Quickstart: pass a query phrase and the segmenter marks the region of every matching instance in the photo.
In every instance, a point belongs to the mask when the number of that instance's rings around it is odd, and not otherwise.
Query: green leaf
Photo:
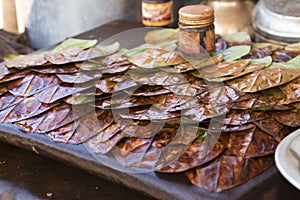
[[[147,51],[147,49],[153,48],[154,49],[172,50],[175,50],[176,48],[176,46],[174,42],[172,41],[167,41],[155,45],[151,44],[146,44],[148,43],[142,44],[136,47],[129,50],[126,50],[122,49],[123,52],[126,57],[131,57],[139,55]]]
[[[84,62],[80,63],[75,63],[75,66],[80,69],[83,70],[89,71],[92,70],[97,70],[102,67],[103,67],[103,65],[91,62]]]
[[[271,106],[263,106],[265,107],[254,108],[251,110],[256,111],[268,111],[277,110]]]
[[[95,102],[95,95],[86,94],[76,93],[66,99],[65,100],[66,103],[73,105],[77,105],[89,103],[91,102]]]
[[[300,55],[298,55],[298,56],[287,62],[279,63],[273,63],[270,68],[281,68],[296,69],[300,69]]]
[[[250,52],[251,48],[250,46],[243,45],[239,46],[233,46],[227,49],[220,53],[223,54],[225,62],[226,61],[231,62],[241,58],[246,55]]]
[[[286,46],[285,49],[285,50],[290,51],[300,51],[300,41],[299,43],[291,44]]]
[[[64,41],[60,44],[54,48],[54,51],[63,51],[71,49],[78,49],[78,51],[82,51],[82,50],[90,48],[96,45],[97,41],[96,39],[92,40],[87,40],[72,38],[68,38],[68,39]]]
[[[109,45],[103,46],[105,45],[100,45],[100,44],[94,47],[91,52],[91,56],[89,57],[94,57],[92,58],[106,56],[114,53],[118,51],[120,47],[120,43],[119,42],[115,42]]]
[[[278,50],[282,50],[284,47],[280,45],[277,45],[269,43],[252,43],[252,46],[255,48],[265,48],[271,46],[272,50],[273,51]]]
[[[124,55],[128,57],[132,57],[136,55],[138,55],[146,51],[147,48],[155,47],[153,45],[149,44],[143,44],[139,46],[131,49],[125,52]]]
[[[235,44],[235,43],[238,44],[251,44],[251,39],[249,34],[245,32],[236,32],[238,33],[228,34],[224,35],[223,38],[225,41]]]
[[[251,58],[250,63],[259,64],[265,64],[265,66],[269,66],[271,65],[273,61],[271,56],[266,56],[268,57],[257,59],[252,59]]]
[[[167,42],[171,42],[176,43],[178,40],[178,36],[179,30],[177,29],[160,29],[158,30],[153,30],[148,32],[145,36],[145,42],[149,44],[159,45],[159,44]]]

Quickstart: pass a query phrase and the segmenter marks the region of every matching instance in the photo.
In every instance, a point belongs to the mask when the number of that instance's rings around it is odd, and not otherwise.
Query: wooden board
[[[250,199],[262,193],[273,181],[279,175],[275,165],[260,175],[254,178],[242,185],[230,190],[218,194],[210,193],[191,184],[184,174],[163,174],[154,172],[141,174],[137,173],[130,174],[117,171],[100,163],[102,159],[104,161],[108,158],[104,155],[95,159],[83,145],[69,145],[60,143],[56,143],[46,136],[37,134],[25,133],[17,129],[14,125],[0,124],[0,140],[13,145],[29,150],[33,149],[42,155],[58,160],[96,175],[126,186],[130,188],[144,193],[154,198],[161,199],[218,199],[222,200],[245,199]],[[99,38],[103,39],[125,30],[140,27],[140,24],[132,22],[121,21],[117,21],[92,30],[77,37],[82,38]],[[121,43],[122,47],[130,47],[134,41],[125,40]],[[135,37],[137,41],[142,38]]]

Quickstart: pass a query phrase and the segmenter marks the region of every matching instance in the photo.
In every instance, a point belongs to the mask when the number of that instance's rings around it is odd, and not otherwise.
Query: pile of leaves
[[[252,43],[250,37],[245,33],[238,33],[217,38],[216,51],[213,56],[199,59],[189,59],[176,50],[178,31],[170,29],[149,32],[144,39],[146,43],[132,49],[119,49],[118,42],[108,46],[97,45],[97,40],[81,40],[70,38],[50,51],[27,55],[8,56],[0,66],[0,123],[13,123],[20,129],[27,133],[43,134],[47,135],[57,142],[72,144],[84,143],[96,154],[111,154],[125,167],[149,168],[162,173],[184,173],[192,183],[208,191],[217,192],[232,188],[247,181],[273,165],[273,155],[278,144],[283,138],[300,126],[300,45],[296,44],[285,47],[264,43]]]

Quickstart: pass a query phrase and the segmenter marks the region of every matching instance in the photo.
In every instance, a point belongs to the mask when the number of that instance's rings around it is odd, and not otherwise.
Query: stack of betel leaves
[[[189,59],[180,54],[176,49],[178,30],[164,29],[149,32],[145,38],[145,43],[132,49],[119,49],[118,43],[105,46],[97,45],[95,40],[68,39],[50,51],[27,55],[8,56],[0,66],[0,123],[13,123],[20,129],[27,133],[46,134],[55,141],[71,144],[85,143],[94,154],[110,154],[125,167],[147,168],[162,173],[184,173],[192,183],[208,191],[217,192],[232,188],[247,181],[273,165],[274,152],[279,142],[286,136],[300,126],[300,44],[294,44],[285,47],[266,43],[253,43],[247,33],[238,33],[217,38],[216,51],[211,57],[196,59]]]

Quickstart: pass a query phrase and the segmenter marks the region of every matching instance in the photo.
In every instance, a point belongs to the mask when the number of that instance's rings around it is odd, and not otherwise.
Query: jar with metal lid
[[[159,26],[161,27],[166,26],[172,24],[173,20],[173,1],[171,0],[143,0],[142,3],[142,21],[144,25],[149,26]]]
[[[204,50],[209,53],[213,52],[215,48],[215,38],[214,15],[214,10],[210,6],[202,5],[191,5],[183,7],[179,10],[179,27],[180,31],[179,38],[179,48],[182,53],[189,54],[193,55],[203,53]]]
[[[300,42],[300,0],[293,0],[295,1],[287,0],[260,0],[256,6],[253,13],[252,20],[252,25],[255,35],[255,40],[258,42],[268,42],[281,45],[288,45],[288,44]]]

